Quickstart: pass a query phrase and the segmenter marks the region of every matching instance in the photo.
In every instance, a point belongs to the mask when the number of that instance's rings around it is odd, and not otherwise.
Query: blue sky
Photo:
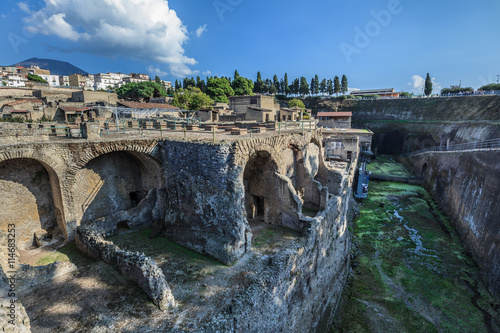
[[[242,75],[255,80],[257,71],[261,71],[264,78],[272,78],[275,73],[281,78],[286,71],[289,78],[304,76],[309,79],[317,73],[320,78],[331,78],[345,74],[348,78],[350,87],[362,89],[381,88],[421,92],[422,79],[428,71],[435,80],[434,86],[438,88],[460,83],[475,88],[496,80],[500,70],[500,0],[471,1],[385,0],[322,1],[268,0],[110,0],[1,0],[0,20],[4,33],[0,41],[2,65],[7,65],[33,57],[46,58],[67,61],[91,73],[114,71],[157,74],[164,79],[174,81],[179,77],[201,75],[233,76],[235,68]]]

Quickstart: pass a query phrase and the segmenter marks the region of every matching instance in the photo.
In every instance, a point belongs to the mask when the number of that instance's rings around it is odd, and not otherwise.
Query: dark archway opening
[[[378,145],[377,143],[377,153],[380,154],[394,155],[398,155],[402,153],[405,142],[405,133],[401,129],[397,128],[377,136]],[[380,136],[382,137],[380,141]]]
[[[140,191],[134,191],[129,193],[130,200],[131,206],[132,208],[138,206],[138,205],[143,198],[142,192]]]
[[[422,167],[421,175],[424,177],[425,177],[427,173],[428,165],[429,164],[425,163],[424,164]]]
[[[296,179],[293,177],[295,168],[291,166],[290,175],[280,174],[277,164],[273,159],[270,153],[266,151],[258,151],[249,158],[243,174],[243,180],[245,188],[245,208],[247,220],[251,229],[252,249],[264,253],[270,253],[294,240],[301,235],[300,215],[299,215],[301,204],[300,199],[294,187]],[[291,157],[291,164],[296,164],[292,152]],[[246,249],[249,250],[248,243]]]
[[[278,216],[278,207],[273,206],[276,202],[278,195],[276,187],[276,179],[277,165],[272,159],[270,153],[261,151],[251,157],[246,166],[244,173],[245,195],[245,208],[248,220],[254,220],[271,224],[280,224],[277,220]]]

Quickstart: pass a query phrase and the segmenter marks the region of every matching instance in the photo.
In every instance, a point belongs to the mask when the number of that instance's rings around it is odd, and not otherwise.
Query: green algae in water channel
[[[377,157],[375,161],[367,165],[367,171],[371,171],[375,174],[385,175],[389,176],[405,177],[409,176],[409,174],[405,167],[399,163],[395,162],[392,156],[381,155]]]
[[[360,206],[360,215],[355,222],[354,233],[357,246],[357,257],[353,261],[353,275],[343,299],[333,332],[495,332],[498,328],[494,320],[499,318],[491,305],[495,303],[480,280],[480,272],[474,261],[464,251],[457,233],[439,211],[427,192],[419,186],[388,182],[371,182],[369,196]],[[382,208],[379,202],[385,202]]]

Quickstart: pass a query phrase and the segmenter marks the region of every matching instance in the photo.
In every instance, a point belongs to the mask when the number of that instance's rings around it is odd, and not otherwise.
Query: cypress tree
[[[344,74],[342,77],[341,84],[341,91],[344,96],[345,94],[348,90],[348,83],[347,78]]]
[[[428,96],[432,93],[432,80],[428,72],[425,81],[424,93],[427,97]]]

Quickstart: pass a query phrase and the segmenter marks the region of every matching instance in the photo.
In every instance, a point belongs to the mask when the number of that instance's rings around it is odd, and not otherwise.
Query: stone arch
[[[162,174],[160,161],[150,154],[153,149],[144,149],[144,147],[137,147],[140,149],[127,149],[127,146],[116,149],[111,146],[103,149],[92,154],[88,154],[77,163],[78,169],[73,173],[74,180],[72,185],[73,207],[76,224],[87,222],[133,208],[138,205],[141,200],[147,197],[150,190],[165,188],[165,182]]]
[[[8,224],[16,224],[16,232],[18,236],[18,247],[27,248],[34,244],[34,236],[35,232],[42,245],[44,240],[54,239],[60,236],[68,238],[67,228],[65,220],[64,207],[59,177],[56,171],[44,159],[34,158],[32,152],[26,150],[23,154],[17,154],[8,159],[4,154],[0,154],[0,189],[3,194],[0,200],[1,211],[0,228],[2,232],[6,232]]]
[[[299,198],[297,196],[291,180],[287,177],[279,173],[279,169],[277,161],[273,158],[270,152],[263,150],[259,150],[250,156],[244,168],[243,177],[243,182],[245,190],[245,196],[244,205],[247,218],[251,225],[254,222],[261,222],[278,226],[283,226],[298,230],[299,219],[298,212],[301,206]]]

